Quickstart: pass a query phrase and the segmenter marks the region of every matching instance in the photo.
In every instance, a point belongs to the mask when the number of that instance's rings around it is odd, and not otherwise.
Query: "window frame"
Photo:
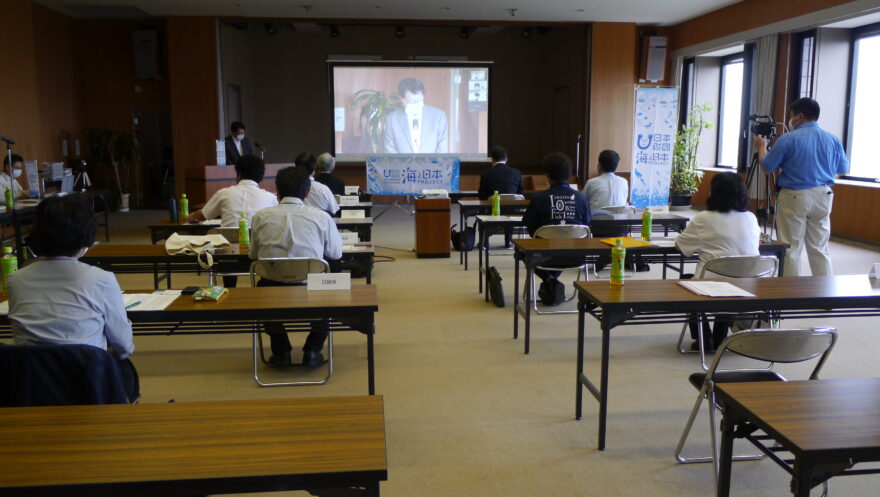
[[[803,46],[807,39],[812,39],[812,47],[810,59],[810,72],[809,79],[810,85],[808,97],[813,99],[815,95],[816,67],[816,61],[818,42],[818,31],[815,29],[804,31],[794,34],[794,52],[796,55],[793,59],[793,64],[789,86],[788,103],[802,97],[801,90],[801,84],[803,77]]]
[[[696,72],[695,57],[690,57],[683,60],[680,86],[679,111],[678,128],[680,129],[687,125],[688,110],[692,105],[695,93],[695,81]]]
[[[716,137],[715,166],[719,168],[734,169],[739,170],[743,155],[743,141],[742,136],[743,122],[748,113],[748,106],[749,104],[747,96],[750,92],[751,80],[749,49],[745,48],[743,51],[721,57],[721,68],[719,80],[718,115],[718,123]],[[725,66],[736,63],[741,61],[743,65],[743,76],[740,116],[738,145],[737,164],[721,164],[722,140],[722,134],[724,130],[724,107],[722,104],[725,94]]]
[[[880,35],[880,23],[875,23],[852,29],[851,45],[850,48],[850,65],[847,88],[848,93],[846,103],[845,141],[843,142],[850,169],[852,166],[851,158],[853,133],[852,134],[855,103],[855,81],[857,74],[857,62],[858,52],[857,47],[859,40]],[[871,183],[880,183],[880,170],[878,170],[878,176],[874,177],[854,176],[847,174],[840,175],[842,179],[866,182]]]

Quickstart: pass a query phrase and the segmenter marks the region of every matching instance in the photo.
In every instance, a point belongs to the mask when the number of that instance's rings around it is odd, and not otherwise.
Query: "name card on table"
[[[869,274],[869,277],[877,279],[880,279],[880,263],[874,263],[871,270]]]
[[[365,210],[361,209],[347,209],[341,211],[341,219],[365,219]]]
[[[308,275],[307,284],[307,290],[311,291],[316,290],[351,290],[351,284],[350,273],[314,273]]]
[[[352,186],[346,186],[344,187],[344,191],[345,195],[358,195],[360,190],[360,187],[356,185]]]
[[[356,195],[345,195],[339,197],[339,206],[347,206],[358,205],[359,201],[359,197]]]
[[[344,245],[353,245],[357,244],[360,240],[358,234],[355,232],[342,231],[340,233],[343,246]]]

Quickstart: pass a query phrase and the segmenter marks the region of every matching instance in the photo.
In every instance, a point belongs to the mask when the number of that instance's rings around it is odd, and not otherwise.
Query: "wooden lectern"
[[[435,257],[433,258],[450,257],[451,246],[450,235],[450,217],[451,203],[449,198],[416,198],[415,206],[416,254],[418,258]]]

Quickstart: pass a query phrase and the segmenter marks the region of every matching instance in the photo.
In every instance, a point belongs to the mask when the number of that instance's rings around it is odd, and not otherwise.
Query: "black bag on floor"
[[[487,290],[491,301],[498,307],[505,307],[505,301],[502,284],[502,279],[495,266],[491,266],[486,270]]]
[[[452,226],[451,231],[451,240],[453,248],[458,251],[467,252],[473,250],[475,245],[476,231],[475,226],[469,228],[465,223],[463,231],[456,231],[457,224]]]
[[[547,306],[556,306],[562,303],[565,298],[565,285],[555,278],[550,278],[547,280],[542,282],[539,287],[538,296],[542,303]]]

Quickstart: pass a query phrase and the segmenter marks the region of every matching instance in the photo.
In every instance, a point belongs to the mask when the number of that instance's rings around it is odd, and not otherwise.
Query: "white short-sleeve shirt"
[[[728,256],[744,256],[759,255],[759,243],[761,231],[754,213],[734,211],[723,213],[716,211],[703,211],[696,215],[687,225],[686,229],[676,239],[676,247],[685,255],[699,254],[699,262],[694,274],[698,277],[705,263],[716,258]]]
[[[277,196],[271,192],[261,189],[257,183],[251,180],[240,180],[236,185],[224,188],[215,193],[201,210],[206,219],[212,219],[221,218],[221,227],[237,227],[243,211],[248,221],[252,220],[254,213],[265,208],[274,206],[278,204]]]
[[[336,214],[340,209],[332,192],[327,186],[311,178],[311,188],[309,193],[304,202],[308,206],[314,207],[326,212],[332,216]]]
[[[588,198],[591,210],[597,210],[603,207],[627,205],[627,201],[629,192],[629,187],[626,179],[613,173],[604,173],[587,181],[584,187],[583,192]]]

